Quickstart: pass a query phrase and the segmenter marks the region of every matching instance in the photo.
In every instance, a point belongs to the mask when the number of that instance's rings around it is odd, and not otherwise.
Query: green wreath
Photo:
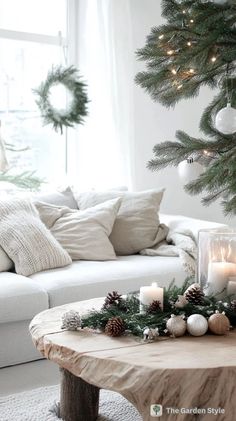
[[[84,82],[80,80],[80,76],[78,74],[78,70],[73,66],[65,68],[61,66],[57,66],[52,68],[48,73],[46,80],[40,84],[39,88],[32,90],[39,98],[35,100],[43,116],[44,125],[51,124],[56,131],[60,130],[63,134],[63,126],[68,127],[72,127],[76,124],[81,124],[84,122],[84,118],[88,113],[87,108],[88,100],[86,88],[87,86]],[[70,93],[72,95],[72,99],[66,110],[59,110],[52,105],[50,97],[50,92],[51,88],[61,83]]]

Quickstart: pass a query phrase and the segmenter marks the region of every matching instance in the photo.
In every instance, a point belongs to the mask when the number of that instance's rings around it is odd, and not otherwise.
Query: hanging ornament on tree
[[[215,120],[215,126],[218,131],[223,134],[228,135],[232,134],[236,132],[236,109],[232,107],[230,103],[228,103],[227,106],[220,110],[217,114]]]
[[[202,336],[207,332],[208,328],[208,323],[207,319],[203,316],[199,314],[194,314],[190,316],[189,316],[187,320],[187,329],[189,333],[193,336]]]
[[[211,315],[208,321],[209,330],[213,333],[217,335],[223,335],[227,333],[229,331],[230,327],[230,323],[228,318],[223,311],[221,314],[219,311],[216,311],[215,314]]]
[[[173,314],[172,313],[170,320],[169,318],[166,324],[166,327],[168,331],[171,335],[175,337],[179,337],[184,335],[186,331],[186,321],[182,318],[185,316],[177,316]]]
[[[204,171],[204,167],[193,159],[192,157],[189,158],[179,163],[178,168],[178,172],[180,180],[185,184],[197,179]]]

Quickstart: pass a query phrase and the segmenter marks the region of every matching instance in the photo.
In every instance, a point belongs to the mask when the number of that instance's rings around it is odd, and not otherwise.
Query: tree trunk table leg
[[[61,369],[62,379],[61,379],[60,402],[60,417],[65,421],[94,421],[98,418],[99,396],[99,388],[90,384],[86,382],[80,378],[75,376],[65,369]]]

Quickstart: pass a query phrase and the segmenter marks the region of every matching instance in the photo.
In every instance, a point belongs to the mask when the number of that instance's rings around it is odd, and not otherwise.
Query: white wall
[[[158,103],[154,103],[149,96],[143,89],[138,86],[134,86],[134,107],[135,129],[135,175],[134,188],[138,190],[162,186],[166,187],[166,190],[161,211],[167,213],[174,213],[227,223],[235,225],[236,218],[231,220],[223,215],[219,204],[214,204],[206,208],[201,205],[199,196],[190,196],[185,193],[178,177],[177,168],[170,168],[157,172],[152,172],[146,168],[146,163],[152,156],[152,149],[155,144],[167,140],[174,140],[176,130],[180,129],[185,131],[192,136],[199,136],[198,124],[203,110],[208,104],[213,96],[213,92],[205,88],[201,90],[200,96],[193,100],[182,101],[177,105],[175,109],[168,110]],[[149,33],[151,27],[160,25],[163,21],[161,15],[161,5],[159,0],[130,0],[130,4],[133,29],[133,41],[135,50],[144,46],[146,37]],[[146,65],[142,62],[138,62],[134,53],[134,75]]]

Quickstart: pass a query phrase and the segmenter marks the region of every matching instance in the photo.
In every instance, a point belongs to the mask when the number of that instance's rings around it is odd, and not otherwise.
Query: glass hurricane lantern
[[[216,298],[221,299],[227,296],[231,296],[236,298],[236,231],[229,229],[220,229],[205,229],[199,231],[198,244],[198,281],[202,288],[206,296],[216,296]]]

